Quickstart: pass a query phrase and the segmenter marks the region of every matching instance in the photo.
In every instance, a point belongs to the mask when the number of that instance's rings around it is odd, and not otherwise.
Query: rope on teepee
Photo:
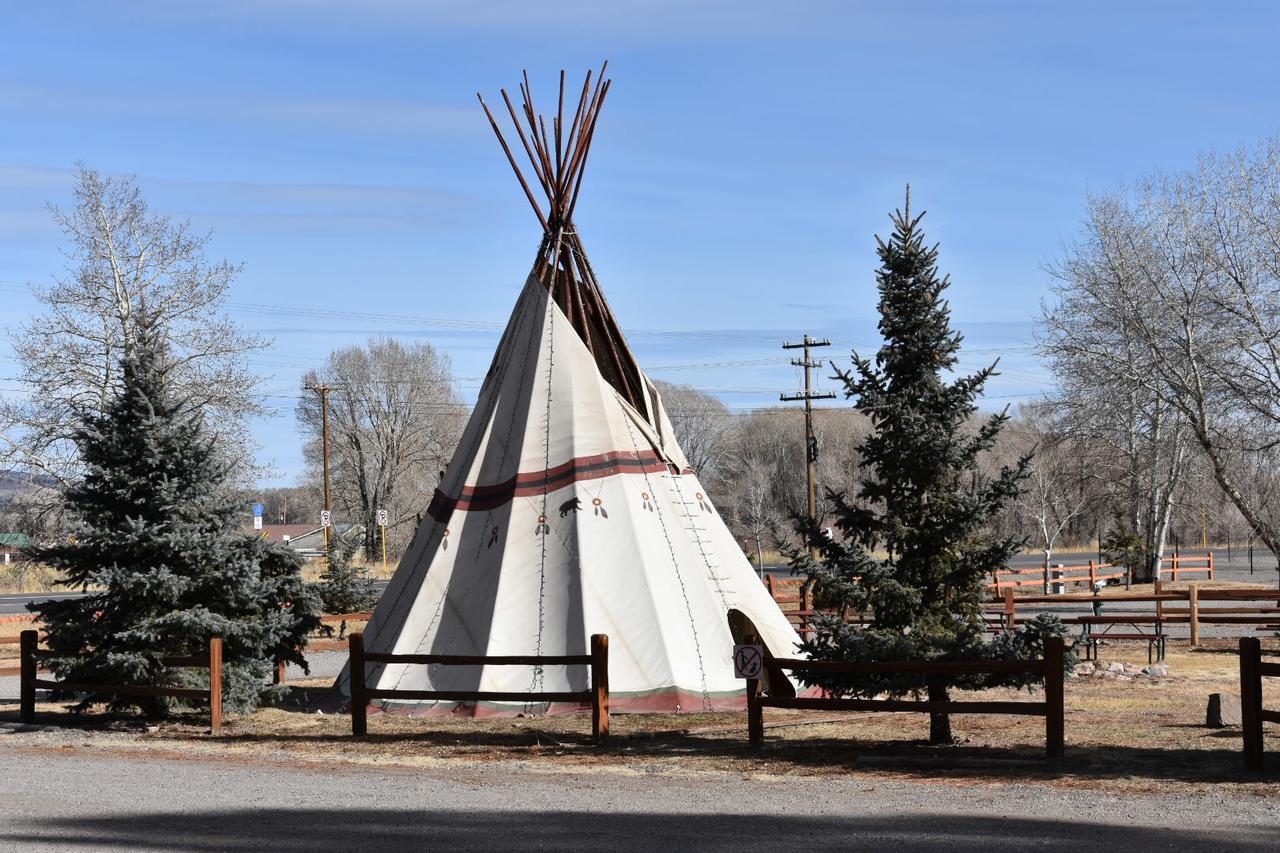
[[[701,690],[704,704],[703,711],[711,711],[711,702],[697,625],[689,598],[685,581],[680,571],[679,562],[660,502],[655,500],[654,504],[656,516],[666,541],[675,575],[678,582],[688,618],[701,680]],[[635,453],[640,454],[640,447],[630,418],[623,417],[623,421],[626,426]],[[656,497],[657,492],[648,471],[641,469],[648,491]],[[615,397],[621,402],[621,397],[615,392]]]
[[[545,407],[543,417],[544,471],[550,470],[550,436],[552,393],[552,378],[554,369],[555,345],[554,309],[549,304],[546,313],[545,335],[547,342],[547,353]],[[543,655],[543,635],[545,619],[545,592],[547,549],[546,533],[542,531],[539,535],[540,551],[538,601],[538,620],[535,656]],[[529,693],[541,692],[544,674],[542,665],[535,665]],[[549,478],[543,477],[540,515],[544,518],[548,517]],[[531,703],[526,703],[527,711]]]

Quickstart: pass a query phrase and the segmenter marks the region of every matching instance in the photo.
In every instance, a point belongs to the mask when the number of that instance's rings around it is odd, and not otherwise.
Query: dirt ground
[[[1055,765],[1044,761],[1044,722],[1038,717],[954,716],[955,746],[927,745],[928,717],[920,714],[847,714],[766,710],[766,743],[758,752],[746,743],[745,713],[661,715],[614,715],[609,743],[595,747],[589,737],[589,717],[579,714],[492,719],[371,716],[367,738],[351,738],[349,717],[316,713],[308,706],[327,690],[327,683],[296,682],[286,705],[227,720],[222,738],[207,737],[207,717],[194,714],[150,728],[138,720],[97,716],[71,717],[55,704],[38,708],[37,729],[18,733],[27,747],[179,755],[190,758],[235,756],[250,760],[401,766],[429,766],[496,761],[525,763],[551,773],[557,768],[615,773],[724,773],[758,777],[842,775],[987,784],[1030,783],[1122,793],[1215,790],[1280,798],[1280,755],[1271,755],[1267,775],[1251,774],[1242,767],[1240,728],[1211,729],[1204,726],[1207,697],[1212,692],[1238,693],[1238,665],[1234,642],[1223,639],[1195,652],[1178,642],[1170,645],[1168,677],[1072,678],[1066,688],[1066,757]],[[1145,647],[1118,643],[1103,649],[1102,660],[1145,664]],[[1266,683],[1265,705],[1280,709],[1280,678]],[[16,704],[0,697],[0,724],[16,722]],[[998,690],[981,694],[990,698],[1029,699],[1025,691]],[[1266,739],[1269,752],[1280,753],[1280,727],[1271,726]],[[1273,653],[1280,652],[1280,644],[1274,638],[1264,643]]]

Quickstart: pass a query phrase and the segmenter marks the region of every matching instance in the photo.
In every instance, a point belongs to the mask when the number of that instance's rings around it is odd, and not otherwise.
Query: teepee
[[[590,635],[602,632],[610,637],[611,704],[616,710],[695,711],[742,706],[745,683],[734,678],[731,646],[749,632],[760,637],[775,656],[792,656],[800,640],[755,573],[677,445],[657,390],[636,363],[601,290],[572,218],[597,121],[610,86],[602,68],[594,86],[588,72],[574,114],[566,126],[563,71],[558,108],[549,121],[536,113],[526,74],[519,113],[504,89],[502,97],[547,206],[541,206],[484,98],[480,102],[543,230],[541,245],[491,363],[466,430],[421,524],[366,629],[365,646],[373,652],[472,655],[573,655],[586,653]],[[569,692],[587,688],[587,667],[447,667],[392,664],[368,667],[369,687],[426,691]],[[455,703],[383,702],[383,710],[395,713],[539,711],[517,704],[458,707]],[[349,696],[347,670],[337,684]]]

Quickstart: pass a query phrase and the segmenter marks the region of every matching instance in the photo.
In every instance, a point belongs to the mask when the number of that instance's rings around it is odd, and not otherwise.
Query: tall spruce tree
[[[277,657],[306,667],[299,650],[318,623],[315,600],[300,576],[298,559],[285,549],[239,531],[239,508],[224,486],[228,472],[199,413],[185,408],[170,391],[163,350],[151,339],[135,340],[123,358],[123,389],[103,413],[84,416],[74,438],[87,472],[82,482],[69,490],[64,500],[76,526],[67,542],[31,549],[30,556],[60,571],[62,586],[86,593],[82,598],[42,602],[29,606],[44,623],[52,656],[47,666],[63,680],[82,683],[184,686],[207,683],[204,671],[164,668],[162,656],[204,654],[212,637],[224,638],[224,702],[230,710],[249,711],[261,700]],[[161,717],[175,706],[174,700],[96,695],[82,698],[76,710],[104,701],[111,711],[138,707],[151,717]]]
[[[879,327],[884,342],[873,362],[854,353],[852,371],[836,371],[855,407],[868,417],[872,429],[860,447],[864,476],[855,497],[832,493],[837,538],[826,537],[805,519],[799,523],[818,557],[794,553],[793,564],[813,580],[820,603],[874,614],[873,625],[847,625],[837,615],[818,619],[816,635],[801,647],[815,660],[866,661],[1027,657],[1041,652],[1044,635],[1062,630],[1047,622],[1032,623],[1020,633],[986,643],[980,609],[985,577],[994,567],[1005,566],[1022,540],[988,535],[989,525],[1015,497],[1027,471],[1029,457],[987,479],[979,473],[979,461],[993,446],[1008,416],[1002,412],[975,424],[976,401],[995,366],[949,380],[944,376],[955,368],[962,337],[949,326],[949,306],[943,298],[949,280],[937,274],[937,246],[927,247],[918,216],[911,217],[909,187],[905,209],[892,215],[893,234],[886,242],[877,237],[881,266],[877,274]],[[995,679],[906,676],[813,674],[811,683],[839,695],[871,696],[925,691],[931,701],[946,701],[951,687],[976,688],[996,684]],[[932,714],[931,742],[951,742],[950,721],[946,714]]]

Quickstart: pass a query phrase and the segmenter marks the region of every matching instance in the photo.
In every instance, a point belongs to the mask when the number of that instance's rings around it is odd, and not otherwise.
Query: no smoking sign
[[[763,670],[764,662],[764,650],[762,645],[735,645],[733,655],[735,678],[750,679],[758,678]]]

